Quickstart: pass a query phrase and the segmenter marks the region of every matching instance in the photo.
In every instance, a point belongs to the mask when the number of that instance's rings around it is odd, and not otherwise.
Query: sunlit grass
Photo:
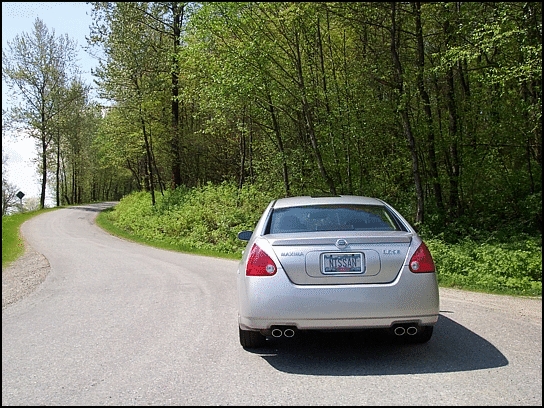
[[[7,267],[11,263],[24,254],[25,248],[23,239],[20,233],[20,226],[26,221],[40,214],[57,209],[58,208],[51,208],[46,209],[8,215],[2,217],[2,268]]]
[[[236,254],[228,253],[206,249],[197,248],[177,242],[168,242],[157,240],[148,239],[128,232],[118,227],[109,220],[108,215],[113,209],[111,208],[100,212],[96,219],[96,224],[109,233],[118,237],[138,243],[162,249],[186,253],[230,259],[240,259],[242,254]]]

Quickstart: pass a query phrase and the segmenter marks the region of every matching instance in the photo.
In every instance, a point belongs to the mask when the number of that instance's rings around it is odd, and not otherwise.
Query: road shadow
[[[419,345],[399,345],[382,330],[370,330],[359,332],[301,332],[291,339],[269,339],[267,348],[254,349],[249,351],[259,355],[278,371],[294,374],[312,375],[363,376],[417,374],[469,371],[501,367],[508,364],[506,357],[488,341],[443,315],[440,315],[431,340],[427,343]]]

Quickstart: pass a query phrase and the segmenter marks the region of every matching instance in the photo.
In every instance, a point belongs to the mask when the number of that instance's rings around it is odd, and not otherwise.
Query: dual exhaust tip
[[[272,337],[277,338],[284,337],[288,338],[292,338],[295,334],[295,330],[292,328],[273,328],[271,332]]]
[[[411,336],[416,335],[418,332],[418,327],[414,325],[402,326],[399,325],[394,328],[394,334],[398,336],[408,335]]]
[[[416,335],[419,331],[417,325],[410,325],[406,326],[398,325],[393,330],[394,334],[399,337],[405,335],[412,336]],[[275,327],[277,328],[272,329],[271,333],[272,337],[277,338],[283,337],[290,338],[294,337],[295,333],[295,329],[289,327],[283,328]]]

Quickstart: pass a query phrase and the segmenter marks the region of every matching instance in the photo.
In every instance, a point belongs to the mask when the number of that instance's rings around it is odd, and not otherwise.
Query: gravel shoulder
[[[47,259],[43,255],[36,252],[25,242],[25,253],[7,267],[2,269],[2,310],[20,300],[35,290],[46,278],[50,270],[50,265]]]

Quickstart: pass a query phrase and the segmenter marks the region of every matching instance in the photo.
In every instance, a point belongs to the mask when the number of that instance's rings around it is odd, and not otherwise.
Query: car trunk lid
[[[337,230],[323,234],[303,233],[275,234],[266,236],[287,275],[293,283],[303,285],[334,284],[386,284],[395,280],[403,266],[405,262],[412,238],[412,234],[408,232],[395,231],[381,232],[364,232],[339,234]]]

